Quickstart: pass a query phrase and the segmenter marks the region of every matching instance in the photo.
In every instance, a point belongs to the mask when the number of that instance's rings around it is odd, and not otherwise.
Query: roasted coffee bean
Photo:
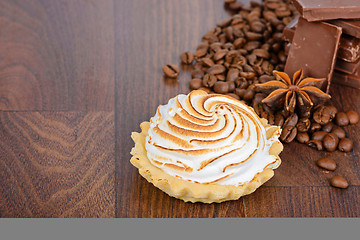
[[[194,69],[193,71],[192,69],[191,76],[193,78],[203,78],[204,74],[204,72],[202,70],[198,69]]]
[[[197,50],[200,49],[205,49],[207,51],[209,47],[209,44],[206,42],[202,42],[197,46]]]
[[[255,94],[255,91],[252,89],[247,89],[244,94],[242,98],[246,101],[251,101],[253,98]]]
[[[219,42],[214,42],[216,43],[212,43],[210,46],[211,51],[212,49],[212,52],[216,52],[222,49],[223,44]]]
[[[200,58],[205,56],[207,53],[207,49],[205,48],[199,48],[201,49],[197,49],[194,54],[193,57],[194,55],[195,59],[200,59]]]
[[[209,58],[203,58],[201,61],[205,67],[212,67],[215,63]]]
[[[202,90],[209,94],[210,93],[212,92],[210,88],[204,87],[202,87],[197,90]]]
[[[313,115],[313,119],[318,123],[322,125],[324,125],[328,123],[331,119],[331,115],[329,110],[330,109],[324,106],[321,106],[315,111]]]
[[[214,65],[208,69],[208,73],[210,74],[217,75],[215,74],[220,74],[226,71],[226,69],[223,65],[217,64]]]
[[[185,52],[181,54],[180,57],[182,63],[185,64],[191,64],[193,62],[194,58],[193,54],[190,52]]]
[[[312,139],[314,140],[317,140],[322,141],[327,133],[323,131],[316,131],[318,132],[314,132],[312,135]]]
[[[298,122],[298,117],[296,113],[294,113],[290,115],[285,121],[283,126],[293,126],[295,127]]]
[[[334,126],[335,125],[331,122],[328,123],[322,126],[322,131],[324,131],[328,133],[331,132]]]
[[[251,32],[245,32],[245,34],[246,38],[250,41],[257,41],[261,39],[262,39],[263,35],[259,33]]]
[[[284,123],[285,120],[283,115],[279,112],[277,112],[275,116],[275,125],[280,126],[278,127],[282,127]]]
[[[331,133],[335,134],[339,139],[345,138],[346,135],[344,130],[342,128],[338,127],[334,127],[331,131]]]
[[[202,87],[202,80],[198,78],[193,78],[195,79],[191,79],[189,83],[190,89],[194,90],[198,89]]]
[[[238,49],[242,47],[243,47],[246,42],[246,40],[244,38],[240,37],[241,38],[237,38],[234,42],[233,44],[236,49]]]
[[[335,161],[329,158],[325,157],[320,159],[316,161],[317,166],[318,166],[322,168],[327,170],[332,171],[336,170],[336,168],[337,166]]]
[[[299,132],[307,132],[309,129],[311,125],[311,123],[309,119],[307,118],[301,118],[296,125],[297,128]]]
[[[217,74],[215,75],[218,81],[225,81],[225,76],[222,74]]]
[[[273,125],[275,124],[275,118],[274,114],[270,113],[269,114],[267,120],[268,120],[268,124]]]
[[[246,43],[244,47],[245,50],[250,52],[251,51],[260,47],[261,43],[257,41],[250,41]]]
[[[323,145],[326,150],[330,152],[335,151],[337,148],[339,141],[338,137],[334,134],[333,133],[329,133],[325,135],[323,139]]]
[[[235,94],[238,95],[242,100],[243,98],[243,97],[245,94],[247,90],[245,89],[236,88],[235,90]]]
[[[260,113],[260,117],[265,119],[268,120],[269,116],[269,112],[263,111]]]
[[[253,72],[240,72],[240,76],[245,78],[248,79],[253,79],[255,77],[255,73]]]
[[[223,49],[218,51],[217,51],[214,56],[214,58],[213,56],[214,61],[218,61],[223,58],[224,58],[228,51],[229,50]]]
[[[180,72],[179,68],[176,66],[172,64],[168,64],[164,66],[163,66],[162,70],[163,70],[164,75],[169,78],[177,78]]]
[[[346,113],[347,116],[349,120],[350,125],[351,124],[356,124],[358,123],[360,118],[359,119],[359,114],[356,112],[352,110],[351,110],[347,112]]]
[[[253,54],[254,54],[259,57],[267,59],[271,56],[270,55],[268,51],[264,49],[255,49],[254,51],[253,49]]]
[[[257,33],[262,33],[264,31],[265,27],[265,25],[260,21],[252,21],[254,22],[250,23],[250,26],[251,30]]]
[[[291,15],[291,11],[286,7],[281,7],[283,8],[279,8],[275,9],[275,14],[279,17],[281,18],[286,17]]]
[[[236,86],[242,89],[247,89],[249,85],[248,81],[243,77],[239,77],[239,78],[235,80],[235,82]]]
[[[339,112],[336,114],[335,121],[338,126],[347,126],[349,123],[349,119],[346,113],[342,112]]]
[[[284,52],[285,51],[279,51],[277,55],[279,60],[281,61],[279,62],[285,63],[287,58],[287,57]]]
[[[227,74],[226,81],[232,82],[236,82],[234,81],[239,78],[239,70],[234,68],[231,68],[228,72]]]
[[[228,26],[229,26],[232,21],[232,20],[231,16],[230,18],[225,19],[217,23],[217,26],[223,28],[227,27]]]
[[[345,152],[350,152],[353,148],[353,144],[352,140],[351,140],[347,138],[344,138],[340,140],[338,147],[339,150]]]
[[[298,132],[296,138],[297,141],[301,143],[306,143],[310,140],[309,135],[305,132]]]
[[[271,18],[277,18],[276,14],[274,13],[276,12],[266,10],[264,11],[263,12],[263,17],[267,20],[269,21]]]
[[[194,63],[192,66],[194,71],[196,68],[197,70],[200,69],[201,70],[203,66],[202,67],[202,63],[198,62]]]
[[[237,95],[233,93],[228,93],[225,95],[227,95],[237,100],[240,100],[240,97]]]
[[[217,79],[215,75],[209,74],[205,74],[203,78],[202,83],[205,87],[209,87],[210,88],[214,86],[214,85],[217,81]]]
[[[318,151],[322,151],[323,150],[323,146],[321,141],[317,140],[311,140],[306,144],[309,146],[313,148],[316,148]]]
[[[317,131],[321,129],[321,125],[315,122],[313,122],[311,123],[310,132],[312,132],[312,133]]]
[[[227,82],[229,86],[229,92],[234,92],[234,91],[236,87],[234,82]]]
[[[281,44],[279,43],[274,43],[272,46],[272,51],[276,53],[280,51],[281,49]]]
[[[336,115],[336,114],[338,111],[336,107],[331,105],[329,106],[327,106],[327,111],[328,111],[330,115],[330,119],[334,119]]]
[[[284,143],[289,143],[293,141],[295,138],[297,134],[297,130],[295,126],[291,126],[289,125],[284,128],[283,128],[282,132],[280,136],[281,141],[286,142]]]
[[[263,75],[259,77],[259,82],[261,83],[263,83],[274,80],[276,79],[272,76],[267,75]]]
[[[229,92],[229,84],[226,82],[219,81],[215,83],[213,88],[216,93],[224,94]]]
[[[335,176],[331,178],[330,182],[331,186],[344,189],[348,188],[349,185],[346,179],[342,177],[338,176]]]

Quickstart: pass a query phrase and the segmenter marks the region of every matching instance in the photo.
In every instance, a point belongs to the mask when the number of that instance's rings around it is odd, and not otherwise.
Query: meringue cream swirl
[[[206,184],[234,185],[239,186],[252,180],[256,174],[267,168],[275,169],[279,166],[281,161],[279,157],[268,153],[273,143],[277,142],[280,134],[280,128],[276,126],[270,126],[264,127],[256,113],[248,106],[226,95],[208,94],[200,89],[187,95],[180,95],[169,100],[168,104],[159,106],[155,116],[151,118],[145,146],[150,162],[172,176],[192,182]],[[273,135],[267,139],[267,128],[276,128]]]

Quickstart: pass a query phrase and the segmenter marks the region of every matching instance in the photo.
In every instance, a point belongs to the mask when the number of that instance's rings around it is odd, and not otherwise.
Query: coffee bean
[[[331,105],[329,106],[327,106],[327,111],[329,112],[331,120],[332,119],[334,119],[336,115],[336,114],[338,111],[336,107]]]
[[[233,93],[228,93],[225,95],[227,95],[237,100],[240,100],[240,97],[237,95]]]
[[[193,70],[196,70],[194,69],[199,70],[200,69],[201,70],[203,66],[202,64],[203,63],[197,62],[193,64]]]
[[[259,77],[259,82],[261,83],[263,83],[274,80],[276,79],[272,76],[267,75],[263,75]]]
[[[229,86],[227,82],[223,82],[219,81],[214,84],[214,88],[213,88],[216,93],[224,94],[229,92]]]
[[[264,49],[257,49],[253,50],[253,52],[256,56],[267,59],[268,57],[269,59],[270,55],[268,51]]]
[[[347,138],[344,138],[340,140],[338,147],[339,150],[345,152],[350,152],[353,148],[353,144],[352,140],[351,140]]]
[[[359,119],[359,114],[356,112],[352,110],[351,110],[347,112],[346,113],[347,116],[349,120],[350,125],[351,124],[356,124],[358,123],[360,118]]]
[[[176,66],[172,64],[168,64],[164,66],[163,66],[162,70],[163,70],[164,75],[169,78],[177,78],[180,72],[179,68]]]
[[[336,135],[339,139],[345,138],[346,135],[344,130],[342,128],[338,127],[334,127],[331,132]]]
[[[218,64],[217,64],[213,65],[213,66],[209,68],[207,72],[210,74],[217,75],[215,74],[220,74],[224,72],[225,72],[226,68],[222,65]]]
[[[200,59],[200,58],[205,56],[207,53],[207,49],[205,48],[199,48],[201,49],[197,49],[194,54],[193,57],[194,55],[195,59]]]
[[[218,81],[225,81],[225,76],[222,74],[217,74],[215,75]]]
[[[335,125],[331,122],[328,123],[322,126],[322,130],[328,133],[331,132],[334,126]]]
[[[239,70],[234,68],[231,68],[228,72],[227,74],[226,81],[232,82],[236,82],[235,81],[239,76]]]
[[[202,70],[198,69],[194,69],[193,71],[192,69],[191,76],[193,78],[201,78],[199,79],[203,78],[204,74],[204,73]]]
[[[209,87],[210,88],[214,86],[214,85],[217,81],[217,79],[215,75],[209,74],[205,74],[203,78],[202,83],[205,87]]]
[[[267,20],[269,21],[271,18],[277,18],[276,14],[274,13],[276,12],[266,10],[264,11],[263,12],[263,17]]]
[[[292,142],[295,138],[297,134],[297,130],[295,126],[294,126],[289,125],[284,128],[283,128],[282,132],[280,136],[280,138],[283,142],[288,143]]]
[[[235,89],[235,83],[233,82],[227,82],[229,86],[229,92],[233,92]]]
[[[323,131],[316,131],[318,132],[314,132],[312,135],[312,139],[314,140],[317,140],[322,141],[327,133]]]
[[[280,126],[278,127],[282,127],[284,123],[285,120],[283,115],[279,112],[277,114],[276,112],[275,119],[275,125]]]
[[[257,41],[250,41],[246,43],[244,47],[245,50],[250,52],[251,51],[260,47],[261,43]]]
[[[294,113],[290,115],[285,121],[283,126],[293,126],[295,127],[298,122],[298,117],[296,113]]]
[[[274,114],[270,113],[269,114],[267,120],[268,120],[268,124],[273,125],[275,124],[275,118]]]
[[[348,188],[349,185],[346,179],[342,177],[338,176],[335,176],[331,178],[330,182],[331,186],[344,189]]]
[[[223,28],[227,27],[229,24],[230,26],[230,24],[232,20],[231,16],[230,18],[225,19],[217,23],[217,26]],[[235,3],[236,0],[234,0]]]
[[[229,50],[223,49],[218,51],[217,51],[214,56],[214,58],[213,56],[214,61],[218,61],[223,58],[224,58],[228,51]]]
[[[252,89],[248,90],[250,89],[247,89],[244,94],[242,98],[246,101],[251,101],[253,98],[255,94],[255,91]]]
[[[243,98],[243,97],[245,94],[247,90],[245,89],[236,88],[235,90],[235,94],[238,95],[242,100]]]
[[[322,158],[317,161],[316,164],[320,167],[327,170],[332,171],[336,170],[336,162],[333,160],[329,158],[325,157],[326,158]]]
[[[315,122],[313,122],[311,123],[310,132],[315,132],[321,129],[321,125]]]
[[[323,146],[321,141],[319,140],[311,140],[307,143],[308,145],[309,146],[315,148],[319,151],[322,151],[323,150]]]
[[[347,126],[349,123],[349,119],[346,113],[342,112],[339,112],[336,114],[335,121],[338,126]]]
[[[185,64],[191,64],[193,62],[194,58],[193,54],[190,52],[185,52],[181,54],[180,57],[182,63]]]
[[[281,17],[286,17],[291,15],[291,11],[286,7],[284,8],[279,8],[275,9],[275,13],[278,17],[283,18]]]
[[[332,152],[336,150],[338,145],[339,141],[338,137],[334,134],[333,133],[329,133],[325,135],[323,139],[323,145],[326,150],[330,152]]]
[[[215,63],[209,58],[203,58],[201,61],[205,67],[212,67]]]
[[[202,80],[198,78],[193,78],[195,79],[191,79],[189,83],[190,89],[195,90],[201,88],[202,84]]]
[[[246,38],[250,41],[256,41],[262,39],[263,35],[262,37],[262,34],[253,32],[245,32],[245,34]]]
[[[255,77],[255,73],[253,72],[240,72],[240,76],[245,78],[246,79],[253,79]]]
[[[324,125],[328,123],[330,121],[331,117],[330,112],[328,108],[324,106],[321,106],[315,111],[313,115],[313,119],[318,123],[322,125]]]
[[[265,25],[260,21],[255,21],[251,23],[250,24],[251,30],[257,33],[260,33],[264,31],[265,27]]]
[[[234,2],[229,4],[229,8],[232,10],[237,11],[241,9],[242,9],[243,5],[241,2]]]
[[[212,43],[210,46],[211,51],[212,49],[212,52],[216,52],[222,49],[223,44],[219,42],[214,42],[216,43]]]
[[[311,125],[311,123],[309,119],[307,118],[301,118],[296,125],[297,128],[299,132],[307,132],[309,129]]]
[[[233,44],[236,49],[238,49],[242,47],[243,47],[246,42],[246,40],[244,38],[240,37],[241,38],[237,38],[234,42]]]
[[[309,135],[305,132],[298,132],[297,137],[296,135],[296,140],[301,143],[306,143],[310,140]]]

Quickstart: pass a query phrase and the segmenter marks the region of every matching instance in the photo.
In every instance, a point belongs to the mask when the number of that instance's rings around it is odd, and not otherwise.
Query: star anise
[[[302,69],[294,73],[292,81],[286,73],[277,71],[272,71],[277,80],[270,81],[262,84],[256,84],[256,89],[268,95],[262,102],[264,103],[274,110],[284,108],[286,112],[293,113],[296,109],[302,117],[309,116],[311,109],[316,106],[322,104],[331,98],[331,96],[323,92],[320,88],[326,79],[304,78],[303,80],[303,72]]]

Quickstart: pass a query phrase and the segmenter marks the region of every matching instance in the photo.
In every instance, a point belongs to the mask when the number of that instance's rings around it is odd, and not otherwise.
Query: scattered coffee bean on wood
[[[331,178],[330,182],[331,186],[344,189],[348,188],[349,185],[346,179],[342,177],[338,176],[335,176]]]
[[[332,171],[336,170],[336,168],[337,166],[335,161],[329,158],[325,157],[320,159],[316,162],[317,166],[318,166],[327,170]]]
[[[349,119],[346,113],[342,112],[339,112],[336,114],[335,121],[338,126],[347,126],[349,123]]]
[[[333,133],[329,133],[325,135],[323,139],[323,145],[326,150],[330,152],[332,152],[336,150],[338,145],[339,141],[338,137],[334,134]]]
[[[185,64],[192,64],[192,63],[194,59],[193,53],[191,52],[185,52],[181,54],[180,57],[182,63]]]
[[[356,124],[358,123],[360,118],[359,119],[359,114],[356,112],[352,110],[351,110],[347,112],[346,113],[347,116],[349,120],[350,125],[351,124]]]
[[[345,138],[346,135],[344,130],[340,127],[334,127],[331,132],[336,135],[339,139]]]
[[[323,150],[323,146],[322,141],[318,140],[311,140],[307,143],[308,145],[309,146],[313,148],[315,148],[319,151],[322,151]]]
[[[168,64],[164,66],[163,66],[162,70],[163,70],[164,75],[169,78],[177,78],[180,72],[179,68],[176,66],[172,64]]]
[[[351,140],[347,138],[342,138],[344,139],[341,139],[338,145],[338,149],[341,151],[346,152],[350,152],[353,148],[353,144],[352,140]]]

